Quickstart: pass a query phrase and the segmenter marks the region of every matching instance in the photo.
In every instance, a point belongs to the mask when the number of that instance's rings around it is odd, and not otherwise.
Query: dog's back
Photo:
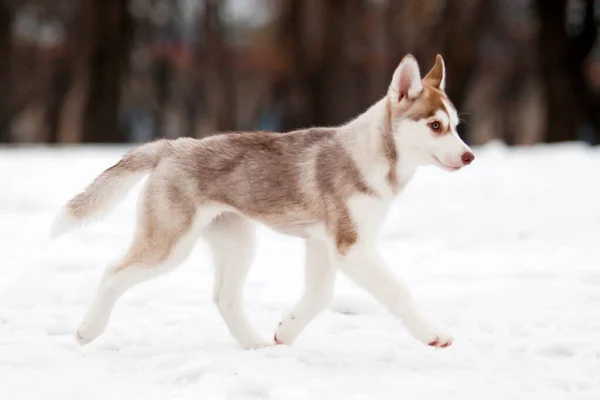
[[[328,210],[332,208],[328,203],[335,202],[335,208],[340,207],[346,198],[356,192],[371,192],[357,166],[345,150],[336,129],[309,129],[282,134],[265,132],[228,134],[201,141],[181,154],[175,154],[169,162],[173,169],[181,172],[187,178],[197,182],[197,199],[202,202],[211,201],[228,205],[248,216],[269,224],[279,226],[310,220],[326,221]]]

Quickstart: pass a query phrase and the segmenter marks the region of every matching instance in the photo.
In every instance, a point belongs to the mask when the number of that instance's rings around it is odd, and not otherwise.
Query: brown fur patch
[[[337,225],[335,228],[335,233],[336,247],[341,255],[346,255],[347,253],[358,240],[358,234],[350,217],[347,213],[341,218],[337,218]]]
[[[178,146],[177,157],[167,158],[162,166],[152,175],[169,175],[168,197],[172,199],[179,198],[183,201],[190,196],[198,203],[219,203],[227,205],[282,232],[302,236],[307,225],[323,221],[341,249],[349,247],[356,242],[358,235],[350,217],[345,200],[356,194],[376,195],[373,189],[367,184],[355,162],[345,149],[333,129],[310,129],[281,134],[264,132],[233,133],[190,143],[186,147]],[[181,186],[190,181],[194,182],[191,188],[175,189],[172,185]]]
[[[383,151],[389,163],[389,169],[387,179],[393,193],[398,192],[398,181],[396,168],[398,160],[398,157],[395,140],[393,135],[392,122],[392,106],[389,100],[386,100],[386,109],[383,123],[382,142]]]
[[[444,101],[445,101],[451,104],[448,98],[444,92],[430,85],[424,84],[423,87],[424,89],[422,94],[416,99],[412,103],[409,108],[405,111],[404,115],[406,118],[410,118],[416,121],[433,117],[438,110],[440,110],[447,113]]]
[[[365,181],[357,165],[339,141],[331,141],[320,147],[316,156],[315,169],[317,186],[320,191],[324,193],[333,194],[341,192],[344,193],[356,192],[373,196],[374,192]]]
[[[438,54],[434,65],[428,73],[423,79],[424,83],[431,86],[435,88],[441,89],[441,84],[444,77],[444,65],[443,61],[442,56]]]
[[[178,241],[187,233],[192,226],[196,209],[188,196],[172,182],[163,183],[150,177],[144,193],[144,198],[141,204],[142,209],[140,215],[144,216],[139,219],[134,241],[129,251],[115,269],[116,272],[133,264],[148,267],[153,267],[165,261],[170,255]]]

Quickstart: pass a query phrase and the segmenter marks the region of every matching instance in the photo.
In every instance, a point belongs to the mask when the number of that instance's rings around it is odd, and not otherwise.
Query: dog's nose
[[[468,151],[464,153],[463,153],[461,157],[462,161],[464,165],[468,165],[473,161],[475,157],[474,154]]]

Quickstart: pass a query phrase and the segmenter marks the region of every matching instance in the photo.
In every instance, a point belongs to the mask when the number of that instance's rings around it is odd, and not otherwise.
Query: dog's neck
[[[394,169],[394,178],[396,182],[391,184],[392,194],[397,194],[411,178],[419,164],[415,158],[407,150],[402,148],[394,136],[389,100],[385,97],[378,101],[356,118],[339,128],[339,132],[348,151],[356,162],[367,180],[378,189],[382,186],[390,186],[389,178],[390,168]]]

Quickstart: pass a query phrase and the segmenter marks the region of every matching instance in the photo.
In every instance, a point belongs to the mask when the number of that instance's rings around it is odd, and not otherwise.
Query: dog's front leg
[[[415,300],[404,282],[397,278],[386,264],[377,250],[371,245],[362,244],[355,246],[344,255],[337,255],[338,267],[360,286],[369,292],[379,301],[395,316],[404,322],[411,334],[425,344],[436,347],[449,347],[452,343],[452,336],[431,324],[418,308]]]
[[[312,320],[327,307],[332,298],[334,287],[336,269],[329,260],[328,248],[322,243],[318,241],[309,239],[307,243],[305,266],[305,290],[303,296],[290,313],[285,316],[279,325],[274,337],[275,342],[281,344],[291,344]]]

